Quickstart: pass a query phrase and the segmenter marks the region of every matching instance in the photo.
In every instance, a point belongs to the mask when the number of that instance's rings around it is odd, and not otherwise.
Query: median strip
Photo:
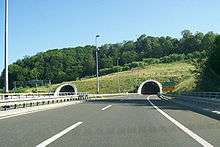
[[[59,133],[44,141],[36,146],[37,147],[44,147],[48,145],[64,135],[75,128],[82,124],[84,122],[78,122],[76,123],[60,132]]]
[[[103,111],[111,107],[113,105],[109,105],[101,109]]]
[[[202,145],[202,146],[207,147],[214,147],[214,146],[199,136],[184,126],[179,122],[170,116],[155,105],[154,104],[149,98],[151,97],[149,96],[148,95],[147,99],[150,104],[159,112],[165,117],[169,120],[184,132],[190,136],[192,138]]]

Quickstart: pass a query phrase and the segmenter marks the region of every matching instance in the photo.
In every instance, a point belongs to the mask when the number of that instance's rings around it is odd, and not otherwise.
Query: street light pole
[[[118,80],[118,93],[120,93],[120,85],[119,72],[119,57],[117,60],[118,73],[117,75],[119,76],[117,76]]]
[[[4,84],[5,82],[5,87],[4,92],[7,93],[8,93],[8,0],[5,0],[5,31],[4,38],[5,36],[4,41],[4,60],[5,64],[4,62],[5,66],[5,80]]]
[[[99,51],[98,46],[98,41],[97,40],[99,36],[100,38],[100,35],[96,35],[95,39],[96,49],[96,69],[97,83],[97,94],[99,94],[99,69],[98,56],[98,49]]]

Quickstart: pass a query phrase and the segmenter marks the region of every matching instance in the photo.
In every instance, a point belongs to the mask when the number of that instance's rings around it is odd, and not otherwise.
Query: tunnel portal
[[[62,95],[64,93],[70,93],[77,94],[77,89],[75,85],[71,84],[62,84],[64,85],[60,85],[56,90],[54,94],[56,96]]]
[[[155,94],[162,93],[162,87],[161,83],[157,82],[159,81],[152,80],[148,80],[144,82],[139,86],[138,90],[138,94],[142,94],[146,95],[151,94]]]

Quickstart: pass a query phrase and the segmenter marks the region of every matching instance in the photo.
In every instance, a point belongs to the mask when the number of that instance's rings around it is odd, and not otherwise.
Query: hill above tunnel
[[[156,80],[160,82],[170,81],[174,81],[177,83],[176,90],[177,91],[190,91],[194,89],[196,81],[194,73],[195,67],[193,64],[185,62],[181,61],[183,62],[177,62],[162,64],[154,64],[140,68],[135,68],[131,70],[107,75],[103,76],[100,77],[100,92],[103,93],[116,93],[120,90],[120,92],[137,92],[137,90],[141,83],[147,80],[152,79]],[[84,79],[68,82],[69,83],[74,83],[76,86],[79,92],[83,92],[96,93],[96,78],[84,78]],[[53,90],[53,91],[61,84],[54,84],[50,86],[44,86],[38,87],[38,91],[43,92],[47,92]],[[26,88],[24,89],[20,89],[22,93],[23,92],[32,92],[37,90],[34,88]],[[119,89],[118,81],[120,83],[120,87]]]

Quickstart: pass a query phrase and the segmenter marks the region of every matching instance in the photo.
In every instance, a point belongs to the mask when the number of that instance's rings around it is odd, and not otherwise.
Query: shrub
[[[113,73],[122,71],[122,67],[120,66],[114,66],[112,69],[112,71]]]
[[[160,63],[160,60],[156,58],[146,58],[148,59],[143,59],[143,62],[147,65],[153,64],[157,64]]]
[[[112,68],[102,68],[104,69],[100,69],[99,72],[100,75],[106,75],[111,73],[112,72]]]
[[[143,68],[146,64],[143,62],[139,62],[139,67]]]
[[[125,71],[130,70],[130,67],[128,66],[123,66],[122,69],[122,71]]]
[[[101,75],[105,75],[117,72],[123,71],[123,67],[119,66],[115,66],[111,68],[108,68],[100,69],[99,74]]]
[[[169,63],[177,61],[180,61],[185,59],[185,55],[183,54],[171,54],[171,55],[160,58],[160,61],[163,63]]]
[[[134,62],[130,63],[130,68],[134,68],[139,67],[139,62]]]

